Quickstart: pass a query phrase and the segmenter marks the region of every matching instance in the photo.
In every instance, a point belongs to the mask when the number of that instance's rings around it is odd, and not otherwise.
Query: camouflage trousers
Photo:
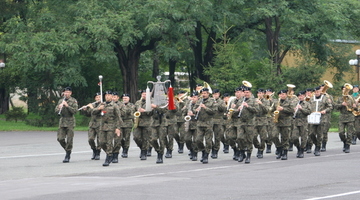
[[[147,150],[149,148],[150,144],[151,131],[151,127],[136,127],[138,128],[134,129],[133,136],[133,138],[138,147],[142,150]]]
[[[272,140],[273,142],[277,148],[283,148],[283,150],[288,150],[289,146],[289,142],[290,132],[291,127],[289,126],[274,126],[273,132],[272,135]]]
[[[177,131],[177,124],[170,124],[172,125],[168,125],[165,133],[167,137],[166,136],[167,140],[166,147],[168,150],[173,150],[174,138],[179,144],[180,138],[179,133]]]
[[[323,137],[322,141],[327,142],[328,140],[328,132],[331,126],[331,122],[329,121],[328,121],[324,124]]]
[[[126,127],[128,128],[121,128],[121,132],[120,136],[114,135],[114,146],[113,153],[119,153],[121,147],[128,149],[130,144],[130,137],[132,128],[130,127]]]
[[[185,122],[177,122],[177,129],[176,133],[177,131],[179,135],[179,138],[178,143],[182,143],[181,144],[185,143]]]
[[[311,139],[313,143],[316,147],[321,147],[324,129],[324,127],[325,123],[322,123],[318,125],[312,124],[310,124],[309,129]]]
[[[260,151],[264,151],[265,147],[265,144],[268,137],[267,130],[267,126],[265,125],[261,125],[263,126],[255,126],[254,131],[253,143],[255,148],[256,148]],[[258,135],[260,138],[260,143],[258,140]]]
[[[153,147],[157,153],[162,154],[164,154],[164,150],[166,145],[167,145],[167,140],[166,136],[167,132],[167,127],[165,126],[158,126],[156,127],[151,127],[152,133],[151,131],[150,143]]]
[[[294,129],[292,131],[292,135],[290,140],[298,149],[301,148],[305,148],[307,144],[308,133],[307,132],[307,125],[305,126],[294,126]]]
[[[198,125],[197,130],[197,136],[195,140],[196,142],[197,147],[199,151],[204,151],[209,154],[212,148],[212,144],[213,134],[212,126],[208,127],[199,127]],[[205,140],[205,145],[204,142],[204,138]]]
[[[355,130],[354,126],[354,122],[339,122],[339,136],[341,140],[347,144],[351,145],[352,135],[354,134]],[[345,133],[345,128],[348,131],[346,132]]]
[[[57,134],[57,140],[63,148],[63,149],[68,152],[70,151],[71,153],[73,146],[73,140],[74,134],[73,127],[59,127]]]
[[[237,136],[237,129],[239,129],[235,126],[231,125],[225,130],[225,140],[227,144],[230,144],[228,145],[232,147],[231,148],[235,150],[239,150],[237,146],[236,140]]]
[[[186,148],[187,146],[188,150],[191,150],[195,152],[198,152],[198,148],[197,148],[195,140],[197,136],[197,134],[196,129],[188,129],[190,130],[185,133],[184,141],[185,139]]]
[[[274,126],[273,120],[271,117],[268,121],[268,125],[266,127],[267,131],[266,132],[267,134],[265,142],[268,145],[272,145],[272,141],[273,137],[272,135],[273,131],[275,124]]]
[[[355,119],[354,126],[355,132],[354,133],[358,138],[360,141],[360,116],[356,116]]]
[[[240,150],[244,150],[248,153],[252,153],[253,147],[254,130],[254,126],[252,125],[239,125],[241,126],[237,126],[237,136],[236,141]]]
[[[113,146],[114,133],[115,135],[114,131],[101,131],[100,133],[100,137],[99,139],[101,148],[105,151],[107,155],[112,156],[114,145]]]
[[[88,133],[88,142],[91,148],[91,149],[96,150],[100,150],[101,148],[99,140],[100,130],[99,126],[98,128],[89,128]]]
[[[225,141],[224,132],[224,126],[221,124],[214,124],[213,128],[214,134],[214,142],[212,144],[212,149],[217,150],[221,149],[220,148],[220,142]]]

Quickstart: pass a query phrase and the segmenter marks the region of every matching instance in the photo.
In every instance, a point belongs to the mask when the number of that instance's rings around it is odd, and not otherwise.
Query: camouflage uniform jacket
[[[236,126],[245,125],[255,125],[255,117],[256,115],[259,111],[259,107],[255,100],[256,99],[252,97],[250,98],[244,98],[240,101],[237,101],[235,108],[234,107],[235,111],[232,114],[232,125]],[[238,110],[238,109],[242,104],[244,100],[248,105],[248,107],[244,106],[243,107],[241,111]],[[240,111],[241,112],[240,117],[239,116],[238,118]]]
[[[215,107],[217,106],[214,101],[214,100],[210,98],[204,99],[203,98],[200,100],[198,100],[195,106],[192,111],[196,114],[196,110],[202,102],[206,107],[207,108],[201,108],[198,114],[197,122],[197,126],[200,127],[212,127],[213,125],[212,119],[215,112],[217,108]]]
[[[130,103],[124,104],[123,102],[122,106],[119,107],[121,115],[123,122],[121,126],[123,128],[129,128],[133,127],[133,121],[134,115],[133,115],[135,111],[135,105],[129,102]]]
[[[177,114],[179,109],[178,108],[178,104],[175,104],[176,109],[172,110],[169,110],[167,106],[165,108],[159,107],[156,108],[152,111],[154,112],[153,114],[151,126],[164,126],[173,125],[177,123]]]
[[[224,124],[224,113],[226,112],[227,108],[224,101],[220,98],[216,99],[214,99],[214,101],[217,105],[217,110],[216,110],[214,115],[213,118],[213,123],[216,124]]]
[[[178,110],[177,108],[177,114],[176,112],[177,118],[177,122],[185,122],[184,118],[187,114],[187,107],[189,103],[190,100],[188,98],[184,99],[182,102],[178,102],[179,108]],[[185,109],[186,111],[186,112],[184,111]]]
[[[347,107],[352,108],[353,108],[352,105],[354,104],[354,100],[352,96],[350,95],[349,94],[346,103],[347,101],[348,106],[344,106],[342,105],[343,101],[343,97],[339,97],[336,103],[335,104],[335,108],[340,111],[339,120],[339,122],[353,122],[355,121],[355,117],[352,112],[347,110]]]
[[[123,123],[119,107],[115,103],[111,101],[112,102],[104,102],[105,107],[102,111],[98,109],[101,104],[99,104],[99,106],[92,111],[93,116],[94,115],[98,115],[99,114],[101,115],[101,119],[100,130],[103,131],[115,131],[115,129],[120,129],[121,124]],[[101,113],[104,113],[102,116]]]
[[[310,103],[306,101],[302,101],[298,102],[302,107],[302,109],[298,109],[296,112],[295,118],[295,126],[307,126],[308,124],[307,117],[311,112]]]
[[[141,127],[146,127],[150,126],[151,122],[151,117],[153,114],[153,112],[151,111],[147,112],[141,112],[141,114],[139,118],[139,122],[138,126]],[[139,100],[135,103],[135,111],[136,111],[140,108],[146,109],[144,108],[146,108],[146,101],[141,99]]]
[[[327,112],[325,113],[330,113],[332,111],[333,107],[332,101],[327,96],[323,95],[322,95],[318,98],[317,99],[315,95],[312,98],[311,96],[310,102],[311,112],[315,112],[317,111],[319,112],[324,110]],[[327,122],[328,120],[328,115],[326,114],[321,116],[321,123]],[[318,108],[316,111],[316,102],[318,102]]]
[[[279,100],[281,99],[274,100],[274,105],[271,109],[270,111],[273,112],[275,111],[278,105],[284,108],[283,109],[283,110],[279,112],[279,116],[278,121],[279,122],[274,125],[281,127],[291,126],[291,124],[293,120],[294,109],[293,102],[288,98],[284,99],[286,100]]]
[[[86,116],[91,117],[89,123],[89,128],[99,128],[100,126],[101,119],[101,115],[100,113],[96,115],[92,114],[93,110],[101,103],[92,103],[93,107],[94,108],[89,108],[89,107],[85,110],[82,111]]]
[[[189,126],[189,130],[195,130],[197,127],[197,119],[196,121],[195,116],[191,116],[191,118]],[[194,112],[194,111],[197,107],[196,108],[196,103],[191,103],[190,106],[190,110]]]
[[[257,126],[264,126],[268,125],[268,121],[267,116],[269,112],[270,106],[270,101],[264,98],[263,97],[260,101],[262,102],[262,104],[258,104],[259,108],[259,112],[256,115],[255,121]]]
[[[61,110],[59,123],[59,127],[67,127],[71,128],[75,127],[76,123],[75,122],[75,115],[78,109],[78,104],[76,99],[72,97],[68,98],[70,99],[65,99],[68,105],[68,107],[63,106]],[[64,99],[60,99],[56,107],[55,108],[55,112],[58,114],[60,110],[58,106],[62,103]]]

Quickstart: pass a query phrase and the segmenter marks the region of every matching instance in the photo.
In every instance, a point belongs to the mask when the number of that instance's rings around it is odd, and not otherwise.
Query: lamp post
[[[1,69],[5,68],[5,64],[1,59],[0,61],[0,67]]]
[[[357,80],[359,83],[360,79],[360,73],[359,69],[360,65],[360,49],[359,49],[355,51],[356,56],[357,54],[357,59],[353,59],[349,60],[349,65],[357,67],[356,68],[357,76]]]

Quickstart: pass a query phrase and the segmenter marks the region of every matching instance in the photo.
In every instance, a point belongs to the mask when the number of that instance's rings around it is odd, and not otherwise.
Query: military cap
[[[305,95],[306,91],[300,91],[297,95],[297,96],[304,95]]]
[[[100,91],[99,93],[98,91],[96,94],[95,92],[94,98],[97,96],[101,95]]]
[[[207,88],[203,88],[203,90],[202,88],[200,92],[205,92],[203,91],[209,92],[209,89]]]
[[[268,92],[273,92],[273,90],[269,88],[264,91]]]
[[[231,95],[229,93],[225,93],[224,92],[223,97],[229,97]]]
[[[204,86],[202,84],[196,84],[196,87]]]
[[[140,90],[140,93],[146,93],[146,90]]]
[[[251,91],[251,88],[249,87],[243,86],[242,89],[244,91]]]
[[[106,95],[107,94],[111,94],[112,96],[113,92],[109,90],[104,93]]]
[[[313,88],[308,88],[304,91],[311,92],[315,91],[314,90]]]
[[[359,85],[353,85],[353,88],[359,88]]]
[[[266,91],[264,89],[260,88],[256,91],[259,92],[265,93],[264,92]]]
[[[239,87],[235,89],[235,93],[237,91],[242,91],[244,89],[241,87]]]
[[[122,97],[130,97],[130,95],[126,93],[122,94]]]
[[[183,90],[181,90],[177,92],[179,93],[177,94],[183,94],[187,93]]]
[[[66,87],[65,86],[64,91],[72,91],[72,89],[69,85],[68,87]]]
[[[191,96],[191,97],[196,96],[198,96],[200,94],[196,91],[192,93]]]
[[[314,90],[316,91],[321,89],[321,87],[319,86],[317,87],[315,87]]]
[[[213,91],[213,95],[215,93],[220,93],[220,90],[218,89],[214,89]]]
[[[118,92],[114,92],[111,94],[118,96],[119,96]]]
[[[278,95],[283,93],[287,93],[289,91],[285,90],[280,90],[278,93]]]

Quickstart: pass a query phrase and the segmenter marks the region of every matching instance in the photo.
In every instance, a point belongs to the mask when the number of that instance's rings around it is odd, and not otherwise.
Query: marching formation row
[[[216,159],[220,148],[220,144],[223,143],[225,153],[229,153],[231,147],[234,153],[233,159],[239,162],[250,163],[253,147],[257,148],[257,158],[263,158],[263,152],[270,153],[272,143],[276,148],[276,159],[287,160],[287,152],[295,146],[297,150],[297,158],[304,158],[304,152],[311,153],[312,146],[315,146],[314,152],[315,156],[320,156],[320,152],[326,151],[327,133],[330,127],[331,112],[334,108],[340,111],[339,124],[339,136],[343,143],[343,152],[349,153],[351,144],[356,142],[356,138],[360,136],[360,113],[358,109],[358,87],[346,83],[343,87],[343,96],[335,100],[326,92],[328,88],[332,88],[331,82],[325,81],[323,85],[314,88],[301,91],[294,95],[294,85],[288,84],[286,90],[277,91],[278,98],[274,99],[274,92],[270,89],[258,89],[253,93],[251,82],[243,81],[243,85],[235,89],[233,97],[226,93],[221,95],[219,90],[212,91],[208,85],[203,86],[199,84],[195,92],[188,96],[186,91],[179,91],[175,99],[169,96],[166,104],[160,105],[156,100],[156,95],[151,100],[144,89],[141,94],[141,99],[134,104],[130,103],[130,98],[127,93],[120,96],[117,92],[105,91],[103,100],[102,92],[94,95],[95,102],[89,104],[78,109],[77,100],[71,96],[73,90],[69,87],[65,88],[63,94],[64,98],[59,101],[54,111],[61,116],[57,139],[66,152],[64,163],[69,162],[72,148],[75,122],[74,114],[79,110],[85,115],[90,117],[88,136],[88,141],[93,153],[92,159],[99,160],[101,149],[107,154],[103,166],[109,166],[111,162],[116,164],[122,147],[122,157],[127,159],[131,132],[135,142],[140,149],[140,159],[145,161],[153,148],[157,153],[156,163],[163,163],[163,157],[170,158],[172,157],[174,139],[178,144],[178,153],[183,153],[185,145],[189,151],[191,161],[198,161],[198,153],[201,153],[200,161],[204,164],[209,162],[209,157]],[[348,93],[353,90],[352,96]]]

